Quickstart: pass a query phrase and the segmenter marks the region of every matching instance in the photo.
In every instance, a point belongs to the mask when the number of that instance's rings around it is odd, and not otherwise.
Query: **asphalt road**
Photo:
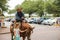
[[[34,32],[31,37],[32,40],[60,40],[60,35],[59,37],[60,33],[60,28],[57,28],[53,26],[43,25],[37,25],[39,24],[33,26],[35,26]]]
[[[32,31],[34,31],[31,36],[31,40],[60,40],[60,27],[56,27],[52,26],[44,25],[32,24],[30,25],[36,28]],[[4,34],[0,35],[0,40],[11,40],[11,36],[10,33],[8,34]]]

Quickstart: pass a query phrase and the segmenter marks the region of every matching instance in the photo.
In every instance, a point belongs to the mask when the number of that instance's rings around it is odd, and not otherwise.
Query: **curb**
[[[9,34],[10,32],[8,28],[2,27],[4,28],[0,28],[1,30],[0,31],[0,35],[3,34]]]
[[[6,32],[4,33],[0,33],[0,35],[5,34],[10,34],[10,32]]]
[[[4,26],[5,27],[0,27],[3,28],[8,28]]]

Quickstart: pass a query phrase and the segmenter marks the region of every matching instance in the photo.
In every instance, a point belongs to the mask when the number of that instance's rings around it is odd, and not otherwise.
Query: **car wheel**
[[[55,23],[54,21],[52,25],[56,24]]]
[[[52,26],[54,24],[49,24],[49,26]]]
[[[32,21],[31,23],[33,24],[35,22]]]
[[[55,24],[55,22],[51,23],[53,24],[48,24],[51,26]]]

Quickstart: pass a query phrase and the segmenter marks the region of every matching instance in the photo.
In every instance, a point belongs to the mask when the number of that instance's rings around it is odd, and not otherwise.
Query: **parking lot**
[[[60,35],[59,37],[60,33],[60,27],[51,26],[38,24],[29,24],[34,27],[36,28],[32,31],[34,31],[31,36],[31,40],[60,40]],[[11,36],[9,32],[8,34],[4,34],[0,35],[0,39],[3,40],[11,40]]]
[[[34,23],[34,22],[32,22],[33,20],[31,20],[31,22],[29,22],[32,27],[35,27],[35,29],[33,30],[34,32],[31,34],[31,40],[60,40],[60,36],[59,36],[60,35],[60,27],[59,26],[58,27],[54,25],[42,24],[42,23]],[[11,33],[4,34],[0,35],[0,38],[1,40],[11,40]],[[4,21],[5,24],[5,27],[10,28],[10,25],[11,25],[12,21],[9,22],[9,21]],[[11,32],[9,31],[10,29],[8,29],[8,32]],[[3,33],[3,30],[2,30]],[[49,20],[50,21],[50,20]],[[31,22],[32,22],[32,23]],[[51,22],[50,23],[51,23]],[[1,31],[0,32],[1,32]],[[21,39],[22,40],[22,39]],[[27,39],[26,40],[27,40]]]

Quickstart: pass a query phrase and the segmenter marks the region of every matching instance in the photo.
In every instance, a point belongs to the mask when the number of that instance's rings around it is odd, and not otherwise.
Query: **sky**
[[[9,0],[7,4],[10,6],[9,9],[14,9],[16,5],[20,4],[20,5],[25,1],[23,0],[10,0],[10,2]]]

